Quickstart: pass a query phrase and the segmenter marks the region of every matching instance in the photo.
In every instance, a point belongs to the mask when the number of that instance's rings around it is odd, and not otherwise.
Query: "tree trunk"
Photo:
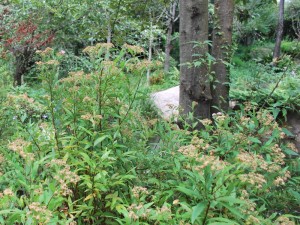
[[[24,74],[28,72],[30,63],[32,60],[33,53],[30,50],[26,49],[24,51],[20,52],[16,52],[14,53],[15,57],[15,65],[14,82],[14,86],[18,86],[22,85],[23,82],[22,82]]]
[[[168,28],[166,40],[165,53],[164,72],[165,71],[166,73],[169,72],[170,64],[170,54],[172,46],[171,45],[172,32],[173,26],[173,22],[169,21],[168,22]]]
[[[111,19],[108,11],[107,13],[106,11],[107,15],[106,13],[107,25],[107,33],[106,42],[109,43],[107,44],[112,43],[112,29],[110,19]],[[109,48],[106,49],[105,60],[109,60],[110,56],[110,52]]]
[[[112,31],[110,23],[108,23],[107,30],[107,43],[111,43],[112,41]]]
[[[152,60],[152,55],[153,39],[153,26],[152,17],[150,17],[150,31],[149,42],[148,57],[148,61],[151,62]],[[150,68],[148,68],[147,71],[147,84],[150,85]]]
[[[25,70],[23,63],[23,59],[20,57],[16,57],[15,69],[14,78],[14,86],[18,86],[22,85],[22,77]]]
[[[276,39],[275,46],[273,54],[273,63],[275,66],[278,59],[280,56],[280,51],[281,43],[283,35],[284,19],[284,0],[280,0],[279,5],[279,12],[278,23],[276,33]]]
[[[168,26],[166,41],[165,51],[165,55],[164,70],[166,73],[169,72],[170,66],[170,54],[172,47],[171,43],[173,27],[175,18],[177,3],[178,2],[174,1],[171,6],[170,13],[167,26]]]
[[[232,39],[233,16],[234,8],[234,0],[215,0],[214,6],[215,8],[214,21],[213,40],[212,55],[216,60],[212,67],[212,71],[214,75],[214,80],[212,90],[212,94],[213,98],[212,103],[212,112],[227,111],[229,106],[229,72],[226,63],[229,63],[231,51]]]
[[[208,40],[208,0],[180,0],[180,76],[180,98],[179,102],[180,108],[180,114],[183,118],[187,118],[188,114],[192,113],[195,119],[211,118],[210,110],[212,97],[211,95],[208,71],[206,60],[206,55],[208,51],[208,46],[204,42]],[[196,66],[192,64],[197,61],[197,62],[202,61],[201,65]],[[190,124],[194,121],[186,121]],[[199,43],[196,48],[195,43]]]

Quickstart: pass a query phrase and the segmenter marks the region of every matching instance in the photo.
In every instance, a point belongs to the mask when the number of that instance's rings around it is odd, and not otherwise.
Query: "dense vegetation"
[[[91,1],[57,1],[21,1],[4,1],[1,6],[0,37],[1,46],[0,77],[0,225],[57,224],[181,224],[242,224],[285,225],[300,224],[300,166],[299,149],[295,147],[294,135],[286,125],[289,113],[298,111],[300,106],[299,30],[300,26],[300,3],[296,0],[286,5],[285,34],[281,48],[282,54],[276,65],[271,64],[278,7],[273,1],[236,1],[234,23],[234,42],[228,67],[230,71],[230,99],[240,102],[232,111],[214,113],[211,118],[199,121],[206,128],[197,130],[197,122],[192,124],[183,122],[180,130],[174,120],[166,121],[160,117],[149,96],[151,92],[179,85],[179,61],[178,25],[176,21],[178,10],[172,11],[175,1],[139,1],[129,0]],[[170,70],[164,71],[164,48],[167,42],[165,28],[170,16],[174,16]],[[214,59],[208,55],[208,65],[214,64]],[[210,4],[209,13],[213,18],[213,8]]]

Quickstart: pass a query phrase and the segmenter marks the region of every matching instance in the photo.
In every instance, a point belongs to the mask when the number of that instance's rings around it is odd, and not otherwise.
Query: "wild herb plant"
[[[286,129],[282,129],[276,121],[276,110],[259,109],[255,104],[246,103],[241,110],[227,114],[213,114],[213,120],[202,120],[205,129],[197,131],[190,127],[179,129],[176,124],[158,119],[147,103],[147,89],[143,88],[145,71],[151,64],[136,57],[143,50],[136,46],[124,45],[119,54],[113,55],[113,46],[109,44],[98,44],[84,48],[81,65],[85,65],[82,70],[70,71],[67,77],[58,80],[60,61],[64,55],[49,48],[39,52],[40,59],[37,63],[41,85],[40,90],[33,92],[27,87],[12,89],[2,104],[1,114],[7,124],[3,132],[0,148],[0,224],[183,224],[296,224],[299,220],[299,177],[300,165],[298,154],[294,145],[284,140],[290,134]]]

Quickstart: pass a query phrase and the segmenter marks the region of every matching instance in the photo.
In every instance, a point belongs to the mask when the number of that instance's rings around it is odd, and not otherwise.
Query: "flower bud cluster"
[[[34,155],[33,153],[29,153],[25,150],[30,144],[30,142],[28,142],[20,138],[19,138],[8,144],[8,148],[19,155],[21,157],[26,160],[34,161]]]
[[[135,186],[132,188],[132,192],[135,198],[139,199],[141,195],[146,195],[150,193],[148,191],[147,188],[139,186]]]
[[[50,160],[52,161],[45,166],[50,167],[58,166],[60,169],[54,177],[55,180],[60,184],[59,188],[60,190],[60,194],[64,196],[68,196],[73,194],[72,190],[69,187],[70,184],[74,184],[74,185],[79,182],[80,178],[75,172],[71,171],[71,169],[69,165],[63,160],[59,159]]]
[[[259,189],[260,189],[264,186],[263,185],[267,183],[264,176],[260,174],[251,172],[247,174],[241,174],[239,177],[239,178],[242,182],[250,184],[254,186]]]
[[[35,220],[39,222],[39,224],[45,224],[49,223],[52,216],[52,212],[49,210],[48,210],[46,206],[42,205],[38,202],[33,202],[28,206],[29,210],[27,213],[28,218],[30,216],[34,218]]]

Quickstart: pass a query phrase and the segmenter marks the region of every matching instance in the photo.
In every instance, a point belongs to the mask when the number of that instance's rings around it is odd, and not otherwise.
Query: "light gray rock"
[[[151,98],[152,98],[156,107],[161,111],[161,115],[164,119],[169,120],[173,117],[175,118],[178,116],[179,96],[179,86],[178,86],[162,91],[151,94]]]

